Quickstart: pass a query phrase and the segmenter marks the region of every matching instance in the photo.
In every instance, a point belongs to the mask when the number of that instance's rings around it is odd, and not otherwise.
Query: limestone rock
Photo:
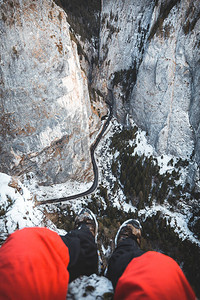
[[[199,1],[164,1],[160,0],[156,1],[148,0],[134,1],[134,6],[131,0],[122,1],[110,1],[103,1],[102,8],[100,44],[101,53],[100,70],[97,76],[96,83],[100,90],[105,90],[109,84],[114,86],[115,103],[114,108],[118,120],[125,124],[127,114],[131,115],[136,123],[148,133],[148,140],[154,146],[156,153],[173,155],[196,162],[200,167],[200,138],[200,120],[199,83],[200,73],[199,63],[200,59],[199,40],[200,21],[199,16]]]
[[[49,0],[39,1],[12,1],[0,1],[0,29],[1,33],[0,52],[0,76],[1,87],[0,118],[0,149],[1,171],[13,175],[20,175],[32,171],[37,175],[39,181],[45,184],[64,182],[68,179],[91,180],[92,172],[90,153],[90,135],[96,131],[99,118],[92,113],[86,75],[81,69],[76,44],[70,37],[69,28],[64,11]],[[92,128],[89,127],[92,119]]]

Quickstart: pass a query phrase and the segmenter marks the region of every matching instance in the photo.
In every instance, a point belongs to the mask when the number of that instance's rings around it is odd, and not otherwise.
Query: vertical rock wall
[[[149,141],[154,147],[157,153],[166,153],[192,160],[200,166],[200,140],[199,63],[200,59],[199,48],[199,1],[183,0],[144,0],[140,1],[102,0],[99,41],[95,30],[95,38],[87,39],[86,33],[83,40],[80,35],[75,38],[69,32],[69,28],[64,11],[49,0],[26,1],[22,0],[0,0],[1,13],[0,29],[1,33],[0,56],[1,109],[0,116],[1,143],[0,148],[1,171],[11,174],[21,174],[33,170],[43,182],[63,182],[70,178],[91,178],[91,165],[89,153],[90,136],[96,129],[99,118],[97,114],[101,107],[96,102],[96,92],[92,90],[94,100],[91,108],[87,84],[89,79],[96,91],[106,94],[109,87],[113,87],[115,99],[114,111],[119,121],[123,123],[127,118],[127,114],[131,115],[138,125],[147,131]],[[87,8],[81,18],[71,15],[75,29],[92,22],[99,25],[98,10],[101,6],[96,1],[93,8],[96,17],[85,20],[88,16]],[[81,62],[80,66],[76,42],[78,37]],[[75,13],[73,8],[69,14]]]
[[[56,6],[53,1],[43,0],[27,1],[21,0],[0,1],[0,91],[1,95],[0,106],[0,171],[13,175],[20,175],[31,171],[37,174],[38,180],[44,184],[63,182],[71,178],[85,180],[91,179],[92,172],[89,147],[90,147],[90,122],[97,123],[98,119],[94,119],[91,109],[86,76],[80,67],[76,44],[70,38],[69,28],[64,11]],[[92,124],[95,131],[96,125]]]
[[[200,14],[199,1],[178,0],[166,1],[159,0],[155,1],[150,0],[134,1],[127,0],[123,1],[110,1],[102,1],[102,8],[100,50],[101,56],[99,78],[96,85],[101,85],[101,90],[107,89],[108,84],[113,84],[115,97],[115,114],[121,122],[125,122],[127,113],[131,115],[138,125],[148,133],[148,138],[158,154],[170,154],[186,159],[196,161],[200,166],[200,102],[199,91],[200,57],[199,42],[200,22],[199,18]]]
[[[192,125],[193,121],[191,117],[191,104],[194,100],[196,96],[193,90],[195,83],[193,75],[198,69],[199,51],[195,44],[197,40],[197,32],[198,26],[191,32],[187,34],[184,33],[183,26],[186,17],[186,13],[189,8],[189,3],[186,1],[182,1],[171,9],[167,18],[163,20],[162,26],[158,24],[158,27],[153,36],[149,38],[149,43],[138,71],[137,81],[135,86],[131,95],[130,104],[131,111],[134,117],[139,124],[148,131],[151,142],[160,153],[169,153],[173,155],[177,155],[185,159],[189,159],[193,152],[195,141],[195,131]],[[154,14],[159,14],[160,6],[154,8]],[[155,24],[158,19],[152,19],[152,26],[150,32]],[[196,122],[200,117],[200,115],[196,115]]]

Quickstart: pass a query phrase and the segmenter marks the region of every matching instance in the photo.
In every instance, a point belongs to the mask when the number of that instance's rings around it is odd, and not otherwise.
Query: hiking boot
[[[96,217],[93,212],[89,209],[87,208],[82,208],[76,217],[75,220],[75,224],[74,228],[77,229],[81,229],[82,225],[86,225],[94,237],[95,238],[95,242],[97,242],[98,229],[98,225]]]
[[[136,240],[139,246],[140,246],[141,242],[141,231],[142,227],[139,221],[134,219],[130,219],[126,221],[125,221],[120,227],[116,235],[115,240],[115,249],[119,244],[119,243],[123,241],[124,239],[131,238],[131,237]]]

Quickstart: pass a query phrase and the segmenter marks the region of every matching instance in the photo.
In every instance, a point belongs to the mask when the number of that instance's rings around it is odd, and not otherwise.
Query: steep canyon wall
[[[154,147],[157,154],[171,154],[188,160],[192,160],[190,176],[191,182],[199,178],[198,167],[200,163],[200,97],[199,93],[200,59],[200,22],[199,18],[200,14],[199,1],[150,1],[146,0],[133,2],[129,0],[123,1],[102,1],[100,41],[100,51],[99,74],[93,77],[96,78],[95,84],[102,90],[106,89],[108,85],[113,85],[115,97],[115,114],[122,123],[127,123],[127,114],[133,117],[134,121],[147,132],[149,141]]]
[[[71,38],[65,12],[51,1],[46,0],[42,1],[38,0],[34,1],[11,0],[7,1],[0,1],[0,30],[1,34],[0,51],[0,89],[1,93],[0,108],[0,171],[13,175],[20,175],[31,172],[35,173],[40,183],[47,184],[64,182],[69,179],[84,180],[91,180],[92,174],[92,168],[90,154],[90,137],[98,128],[100,120],[97,114],[91,107],[87,78],[81,68],[77,50],[77,45]]]
[[[199,0],[145,0],[139,1],[123,0],[98,0],[85,2],[64,0],[49,1],[45,0],[27,1],[18,0],[0,1],[1,22],[0,20],[1,40],[0,48],[1,112],[0,126],[1,130],[1,144],[0,149],[1,171],[18,175],[32,171],[46,184],[63,182],[71,178],[86,180],[91,178],[92,172],[89,150],[92,135],[100,125],[100,115],[106,113],[105,104],[98,100],[108,93],[108,88],[112,88],[114,95],[114,113],[121,123],[128,125],[128,117],[131,116],[137,124],[147,132],[149,142],[154,146],[156,154],[171,154],[191,161],[190,174],[191,183],[199,180],[200,150],[200,107],[199,84],[200,70],[199,66],[200,56],[199,49],[200,15]]]

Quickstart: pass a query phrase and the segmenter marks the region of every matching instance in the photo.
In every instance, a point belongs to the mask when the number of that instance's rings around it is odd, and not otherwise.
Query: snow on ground
[[[149,156],[153,155],[154,151],[153,147],[149,144],[148,143],[146,137],[146,132],[145,132],[140,129],[138,129],[135,142],[137,146],[136,147],[134,150],[133,155],[133,156],[137,153],[140,157],[143,154],[148,157],[151,157]],[[133,141],[129,141],[130,145],[133,143]]]
[[[140,210],[138,214],[145,221],[147,218],[157,214],[157,212],[162,212],[163,216],[167,221],[167,225],[170,225],[179,236],[179,238],[183,240],[187,239],[194,243],[196,243],[199,247],[200,245],[200,241],[196,238],[194,237],[193,233],[189,230],[188,225],[188,219],[192,216],[191,213],[185,215],[177,212],[171,212],[167,207],[159,205],[154,204],[151,208],[145,209]]]
[[[50,186],[39,186],[36,181],[33,173],[30,173],[25,176],[23,185],[18,179],[11,177],[4,173],[0,173],[0,238],[3,240],[11,233],[18,229],[35,226],[45,226],[55,231],[60,234],[66,234],[66,232],[56,227],[51,221],[46,218],[45,211],[52,213],[56,208],[53,204],[45,206],[35,206],[35,198],[39,201],[49,199],[62,197],[74,194],[77,194],[90,188],[92,183],[83,184],[83,183],[70,181],[62,184],[58,184]],[[82,198],[68,202],[72,208],[77,213],[81,209],[83,204],[86,204],[86,200]]]
[[[96,274],[92,274],[92,275],[88,277],[86,276],[82,276],[71,283],[69,285],[68,295],[67,299],[73,300],[76,299],[78,300],[81,299],[91,300],[96,299],[108,299],[108,295],[109,296],[113,295],[113,290],[112,283],[106,278],[102,276],[97,276]],[[102,293],[102,288],[104,291],[103,295]]]
[[[84,183],[69,181],[65,183],[48,186],[38,186],[34,178],[34,175],[30,173],[28,177],[24,181],[24,185],[28,187],[31,192],[36,195],[38,200],[43,200],[53,198],[57,198],[80,193],[90,188],[93,183]],[[110,191],[110,183],[113,184],[116,180],[111,171],[111,165],[113,157],[113,154],[109,152],[110,139],[116,131],[122,128],[115,118],[113,118],[104,136],[98,146],[95,154],[99,168],[99,181]],[[171,212],[166,206],[154,205],[154,206],[145,210],[141,210],[138,214],[148,216],[154,214],[160,211],[162,212],[164,217],[168,220],[170,226],[178,233],[180,238],[183,239],[187,238],[191,241],[200,245],[200,242],[195,238],[193,234],[188,228],[188,221],[190,218],[191,214],[187,215],[189,210],[186,204],[184,213]],[[156,158],[157,162],[160,167],[160,174],[173,171],[175,163],[180,159],[169,155],[157,156],[152,146],[147,141],[146,133],[139,128],[136,135],[134,154],[143,155],[148,157],[152,156]],[[113,196],[110,192],[110,197],[113,204],[115,206],[122,209],[127,212],[130,210],[135,213],[136,208],[125,202],[126,198],[121,187],[119,188]],[[77,213],[83,204],[88,200],[80,199],[69,202],[72,208]],[[183,168],[180,171],[182,176],[177,184],[183,182],[187,174],[187,169]],[[117,150],[114,154],[114,159],[117,159],[119,153]],[[133,141],[129,141],[130,146],[133,146]],[[173,163],[169,165],[169,163],[173,158]],[[135,125],[132,121],[133,128]]]
[[[39,201],[57,198],[66,197],[72,195],[78,194],[87,190],[91,187],[92,183],[93,182],[87,183],[79,182],[70,180],[65,183],[57,184],[53,184],[49,186],[46,186],[38,185],[33,173],[28,173],[24,178],[23,184],[30,190],[32,194],[37,196],[37,200]]]
[[[25,227],[45,226],[57,232],[58,232],[57,228],[51,221],[46,219],[42,208],[34,207],[35,203],[31,194],[27,188],[15,178],[9,176],[3,173],[0,173],[0,183],[1,181],[0,190],[0,239],[5,240],[6,237],[17,229],[21,229]]]
[[[31,192],[31,194],[35,196],[38,202],[40,201],[44,201],[50,199],[58,199],[60,198],[78,194],[88,190],[91,186],[93,182],[87,183],[86,183],[75,181],[70,180],[64,183],[58,184],[53,184],[49,186],[45,186],[39,185],[38,184],[33,173],[30,172],[24,176],[24,179],[23,183],[26,188]],[[75,213],[78,213],[85,204],[87,204],[87,198],[85,197],[81,197],[76,199],[68,201],[62,203],[61,206],[66,207],[66,203]],[[46,211],[51,213],[55,211],[57,206],[56,204],[49,204],[45,206],[38,206],[42,208],[45,207]],[[61,233],[60,229],[56,230]]]
[[[182,203],[182,207],[181,212],[173,212],[168,208],[166,202],[163,206],[155,204],[150,208],[143,209],[138,212],[139,215],[144,217],[144,221],[147,217],[157,213],[159,211],[163,213],[163,217],[167,219],[169,225],[174,228],[174,230],[179,236],[181,240],[187,239],[194,243],[198,244],[200,247],[200,242],[188,228],[188,223],[191,216],[192,216],[190,206]],[[116,119],[113,118],[111,122],[112,124],[111,129],[105,137],[100,143],[97,149],[97,155],[99,163],[100,176],[100,180],[103,185],[106,186],[108,191],[117,179],[112,175],[111,169],[112,159],[116,160],[119,154],[117,150],[114,154],[109,153],[110,137],[121,128]],[[171,173],[175,168],[175,164],[178,162],[179,158],[169,155],[164,155],[158,156],[151,145],[149,145],[146,137],[146,133],[140,129],[138,129],[135,141],[129,141],[130,146],[136,145],[133,155],[137,154],[141,156],[143,154],[148,157],[152,156],[157,162],[160,167],[160,174],[163,174],[167,172]],[[110,200],[113,204],[115,206],[122,209],[127,212],[130,210],[135,213],[136,207],[132,206],[131,204],[127,204],[125,200],[126,198],[121,188],[119,188],[114,195],[111,193],[109,194]],[[177,181],[177,185],[183,183],[187,175],[187,168],[181,168],[180,173],[181,175],[179,181]],[[134,122],[132,122],[132,126],[135,126]],[[172,161],[172,163],[168,162]]]

